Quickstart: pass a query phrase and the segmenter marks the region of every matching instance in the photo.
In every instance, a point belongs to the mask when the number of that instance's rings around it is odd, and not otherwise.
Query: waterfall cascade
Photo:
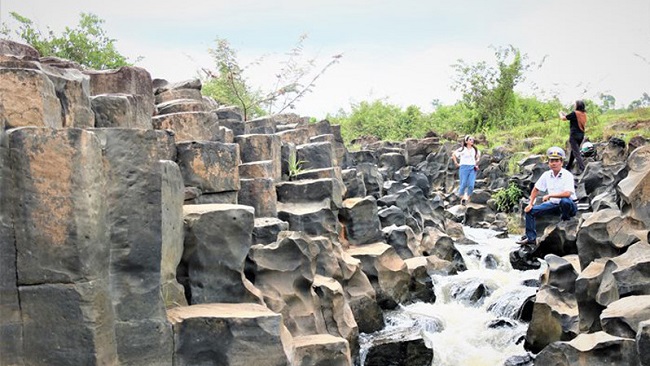
[[[364,366],[365,357],[370,347],[377,344],[417,339],[423,339],[428,347],[433,349],[434,356],[432,366],[455,366],[459,365],[486,366],[502,365],[511,356],[528,354],[523,347],[523,339],[528,325],[518,320],[518,314],[527,298],[535,294],[537,288],[529,284],[537,284],[541,273],[545,270],[545,266],[537,270],[521,271],[511,269],[508,254],[516,246],[514,237],[501,239],[496,237],[496,231],[464,227],[466,236],[476,242],[476,245],[455,245],[465,260],[467,270],[452,276],[432,275],[436,297],[435,303],[417,303],[404,306],[386,315],[386,327],[381,331],[371,334],[362,334],[360,338],[361,352],[360,356],[361,366]]]

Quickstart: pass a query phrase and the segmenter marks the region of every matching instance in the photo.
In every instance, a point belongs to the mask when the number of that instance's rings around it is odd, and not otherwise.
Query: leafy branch
[[[313,90],[315,83],[327,70],[341,59],[342,54],[332,56],[331,60],[317,72],[313,73],[316,63],[315,59],[302,60],[304,49],[304,42],[308,37],[304,34],[299,37],[297,44],[286,54],[288,58],[282,62],[282,66],[275,76],[274,86],[271,91],[264,92],[259,89],[253,89],[245,76],[245,71],[251,66],[241,67],[236,53],[227,40],[220,38],[216,39],[217,47],[209,50],[217,66],[217,72],[207,69],[202,70],[205,76],[204,87],[204,93],[223,103],[230,103],[240,107],[244,115],[245,120],[258,116],[266,114],[272,115],[281,113],[288,109],[295,109],[295,104],[309,92]],[[263,60],[262,56],[251,65],[260,64]],[[305,84],[304,79],[309,79]]]

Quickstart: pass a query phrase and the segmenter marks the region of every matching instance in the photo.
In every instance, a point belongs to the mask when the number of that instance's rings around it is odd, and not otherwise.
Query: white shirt
[[[461,147],[461,148],[456,150],[455,153],[456,156],[459,161],[459,165],[476,165],[477,161],[477,158],[480,158],[480,153],[477,149],[473,148],[470,149],[465,147]]]
[[[535,184],[535,187],[540,191],[544,191],[551,195],[567,191],[571,191],[570,199],[575,200],[577,199],[574,186],[574,176],[567,170],[562,167],[557,176],[554,175],[552,170],[545,171]],[[559,198],[550,198],[549,202],[555,203],[559,203],[561,199]]]

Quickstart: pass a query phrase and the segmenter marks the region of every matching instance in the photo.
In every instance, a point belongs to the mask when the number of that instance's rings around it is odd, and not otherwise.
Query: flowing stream
[[[514,237],[499,239],[494,231],[464,227],[466,236],[479,244],[475,245],[455,245],[464,258],[467,270],[451,276],[432,276],[436,297],[435,303],[415,303],[386,314],[386,327],[377,333],[360,335],[360,361],[363,366],[368,351],[372,345],[397,340],[424,339],[426,345],[434,351],[432,366],[455,366],[459,365],[486,366],[502,365],[511,356],[527,354],[522,345],[528,324],[516,320],[517,314],[525,300],[536,292],[537,287],[526,286],[525,283],[536,283],[545,266],[537,270],[521,271],[512,269],[509,260],[509,252],[517,246]]]

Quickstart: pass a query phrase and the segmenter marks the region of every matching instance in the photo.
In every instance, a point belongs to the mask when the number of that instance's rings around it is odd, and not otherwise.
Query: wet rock
[[[578,309],[576,300],[574,295],[552,286],[542,285],[537,294],[533,309],[532,318],[526,335],[525,348],[535,353],[539,352],[550,344],[557,341],[567,341],[574,338],[579,334],[578,317]]]
[[[509,259],[513,269],[526,271],[524,270],[536,269],[540,267],[541,265],[539,261],[533,254],[536,248],[535,246],[529,245],[522,245],[515,249],[510,252]]]
[[[492,287],[478,279],[468,279],[462,281],[456,282],[450,286],[450,297],[462,303],[471,306],[478,306],[482,304],[486,298],[490,296],[494,290]]]
[[[525,354],[527,355],[517,355],[509,357],[509,358],[505,361],[503,366],[533,366],[534,364],[534,358],[529,354]]]
[[[369,366],[403,365],[406,366],[430,366],[433,358],[433,350],[426,347],[424,340],[420,339],[408,340],[374,345],[370,348],[366,357],[364,365]]]
[[[493,329],[506,327],[509,328],[513,328],[517,325],[511,320],[506,318],[501,318],[490,321],[487,325],[487,328]]]
[[[454,263],[457,270],[461,271],[467,269],[461,254],[456,248],[451,238],[439,230],[432,228],[426,228],[423,234],[421,242],[417,253],[413,254],[420,255],[434,255],[439,258]]]

